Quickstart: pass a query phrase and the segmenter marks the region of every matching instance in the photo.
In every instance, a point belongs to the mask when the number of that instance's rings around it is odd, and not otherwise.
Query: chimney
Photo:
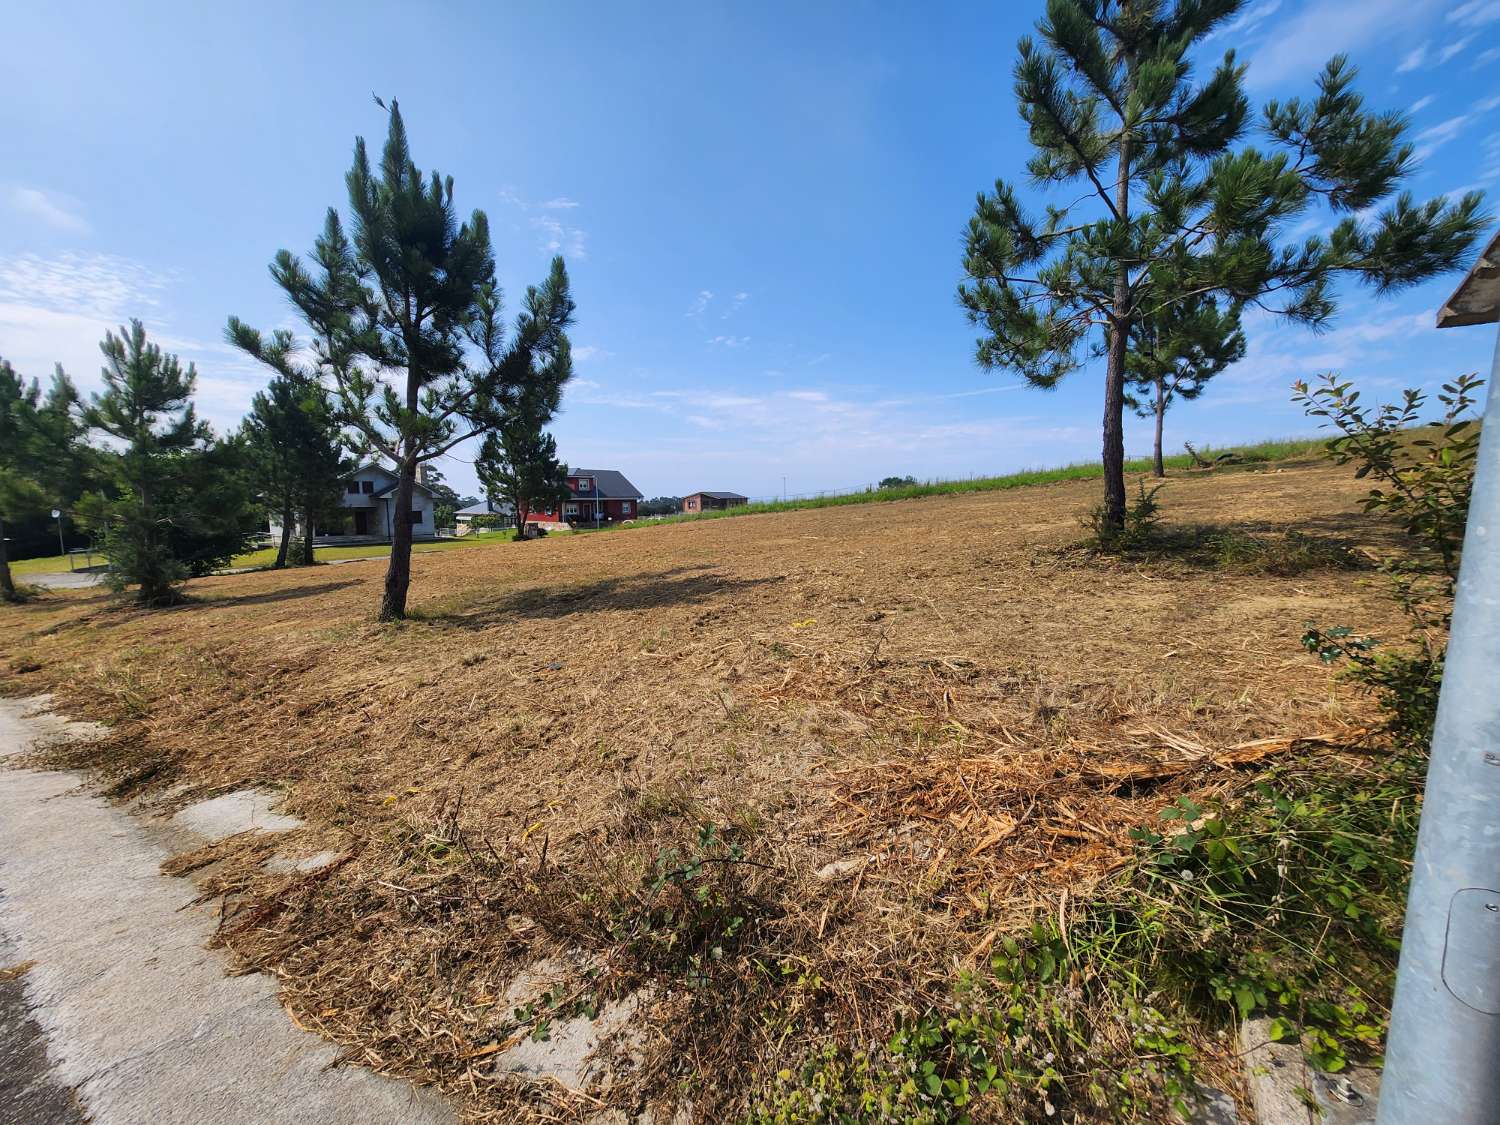
[[[417,464],[415,472],[415,479],[417,483],[426,486],[427,482],[428,466],[427,462],[424,461]]]

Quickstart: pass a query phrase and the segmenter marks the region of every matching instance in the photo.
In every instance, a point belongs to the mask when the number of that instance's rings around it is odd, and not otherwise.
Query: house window
[[[419,509],[415,509],[410,511],[410,522],[414,525],[419,525],[423,523],[423,511]]]
[[[360,491],[364,494],[373,494],[373,488],[374,482],[369,480],[364,480],[359,482],[360,486]]]
[[[627,501],[623,501],[621,504],[621,512],[623,516],[627,516],[631,515],[631,502]]]
[[[578,491],[588,491],[590,488],[590,478],[580,477],[578,480]]]
[[[575,502],[568,502],[564,504],[563,510],[566,517],[576,518],[579,513],[579,505]]]
[[[358,481],[351,480],[346,483],[346,491],[348,494],[355,495],[359,494],[360,490],[360,485]]]

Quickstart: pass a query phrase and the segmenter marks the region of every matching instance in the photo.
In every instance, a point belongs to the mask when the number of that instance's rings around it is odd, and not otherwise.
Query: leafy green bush
[[[1365,510],[1384,513],[1396,521],[1419,548],[1432,554],[1450,586],[1456,580],[1479,443],[1479,424],[1473,414],[1483,382],[1474,374],[1463,375],[1443,385],[1438,398],[1445,408],[1433,431],[1412,435],[1428,399],[1425,392],[1411,387],[1402,392],[1402,401],[1368,409],[1360,404],[1360,391],[1328,372],[1312,390],[1304,380],[1294,384],[1294,398],[1310,416],[1323,418],[1340,433],[1325,443],[1328,454],[1339,464],[1357,463],[1356,478],[1372,477],[1378,484],[1362,501]]]
[[[1474,375],[1463,375],[1444,385],[1437,397],[1444,410],[1438,419],[1418,429],[1428,396],[1419,389],[1405,389],[1399,402],[1366,409],[1352,384],[1326,373],[1315,390],[1299,381],[1295,396],[1310,416],[1324,418],[1339,434],[1326,443],[1327,453],[1340,464],[1356,463],[1356,477],[1377,482],[1362,502],[1366,510],[1391,516],[1404,531],[1415,550],[1413,557],[1389,559],[1382,565],[1411,624],[1406,649],[1379,649],[1375,638],[1356,636],[1348,627],[1308,628],[1302,644],[1328,663],[1347,661],[1349,676],[1371,691],[1381,703],[1397,751],[1425,761],[1437,708],[1449,625],[1479,445],[1479,426],[1473,415],[1483,381]]]
[[[1020,1120],[1163,1120],[1193,1100],[1204,1036],[1254,1014],[1270,1015],[1273,1038],[1299,1040],[1315,1065],[1337,1072],[1354,1056],[1375,1052],[1384,1030],[1411,848],[1417,827],[1419,774],[1385,763],[1342,771],[1332,784],[1326,766],[1309,761],[1269,774],[1238,798],[1199,804],[1182,797],[1164,812],[1162,828],[1139,829],[1132,866],[1060,929],[1051,918],[999,941],[984,971],[960,974],[948,1001],[901,1023],[877,1051],[844,1051],[824,1044],[795,1069],[782,1070],[756,1102],[752,1120],[762,1125],[814,1122]]]

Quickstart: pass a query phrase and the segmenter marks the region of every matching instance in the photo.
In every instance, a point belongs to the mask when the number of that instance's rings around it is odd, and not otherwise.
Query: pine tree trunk
[[[292,531],[293,509],[289,503],[284,506],[281,516],[281,535],[277,553],[273,568],[280,569],[286,567]]]
[[[304,510],[303,516],[304,520],[304,538],[301,564],[305,566],[313,565],[315,561],[314,554],[314,538],[313,509],[309,507]]]
[[[20,601],[9,566],[8,549],[5,536],[6,532],[4,521],[0,518],[0,600],[8,602]]]
[[[1159,375],[1156,381],[1156,397],[1154,413],[1155,423],[1153,458],[1153,473],[1156,478],[1164,478],[1163,439],[1163,430],[1164,416],[1166,405],[1164,393],[1164,380]]]
[[[1112,305],[1106,376],[1102,458],[1105,488],[1105,525],[1110,530],[1123,531],[1125,525],[1126,495],[1124,471],[1123,424],[1127,346],[1130,334],[1129,266],[1123,262],[1118,266]],[[1127,131],[1120,139],[1116,189],[1116,218],[1123,223],[1129,218],[1131,138]],[[1134,81],[1127,79],[1127,94]],[[1127,66],[1133,70],[1133,64],[1127,59]]]
[[[392,545],[379,618],[385,622],[404,619],[410,578],[410,562],[412,543],[412,527],[410,517],[416,469],[415,456],[410,454],[400,462],[398,469],[398,483],[392,516]]]

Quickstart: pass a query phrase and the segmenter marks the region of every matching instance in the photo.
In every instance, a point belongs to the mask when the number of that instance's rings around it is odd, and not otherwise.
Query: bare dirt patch
[[[1335,752],[1372,722],[1372,708],[1297,644],[1308,621],[1399,635],[1396,607],[1359,572],[1333,568],[1282,576],[1069,554],[1098,484],[1082,482],[1004,492],[681,524],[415,556],[411,621],[393,628],[375,624],[380,566],[226,576],[190,583],[191,604],[153,613],[113,608],[102,594],[63,593],[0,614],[10,690],[52,690],[71,712],[117,724],[95,762],[113,783],[166,794],[169,807],[250,786],[286,793],[279,810],[307,821],[300,846],[349,858],[311,872],[245,868],[220,937],[250,966],[278,973],[295,1016],[374,1068],[430,1079],[465,1101],[472,1120],[539,1120],[687,1104],[705,1120],[742,1108],[749,1089],[819,1041],[881,1042],[899,1009],[916,1010],[1007,928],[1086,893],[1126,857],[1130,830],[1179,796],[1234,791],[1279,753]],[[1386,534],[1357,510],[1361,486],[1345,471],[1309,466],[1178,477],[1161,495],[1171,523],[1213,524],[1260,536],[1295,531],[1380,546]],[[547,1019],[564,1023],[641,994],[642,1037],[585,1090],[496,1067],[494,1057]],[[500,1004],[516,974],[550,956],[567,966],[543,1011]]]

